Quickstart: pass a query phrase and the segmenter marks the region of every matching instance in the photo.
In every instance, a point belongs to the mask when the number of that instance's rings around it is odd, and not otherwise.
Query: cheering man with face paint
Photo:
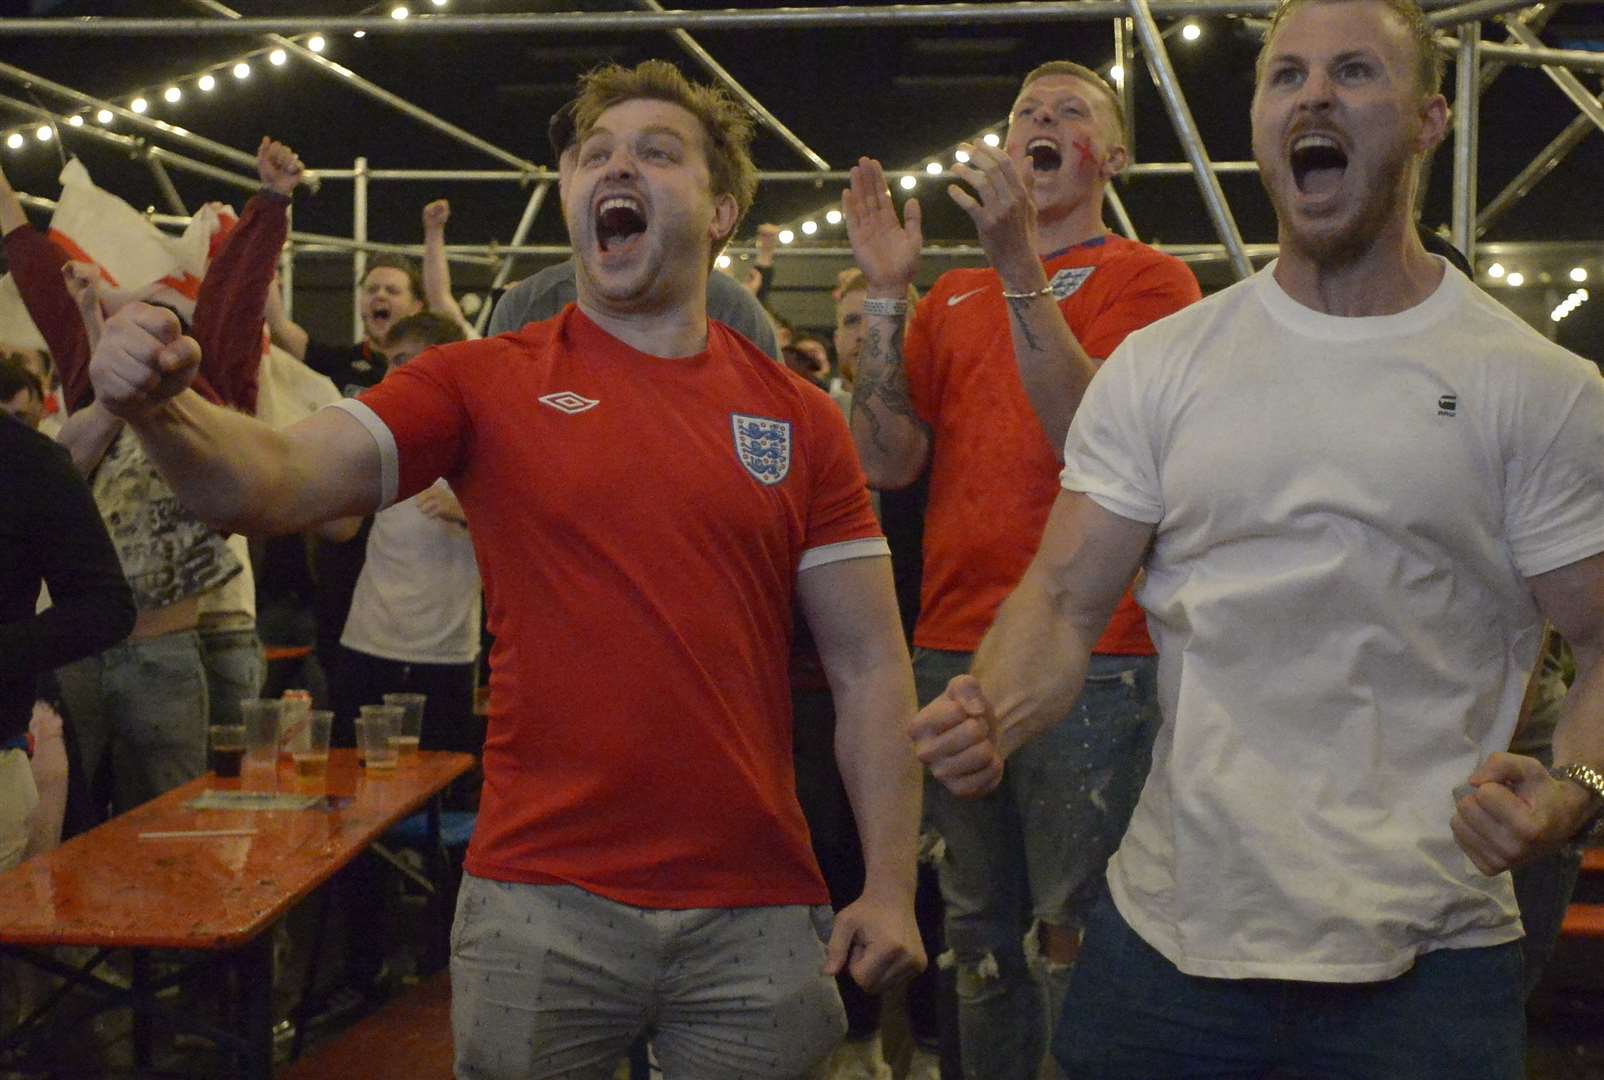
[[[729,99],[652,60],[635,69],[605,68],[586,76],[578,104],[579,155],[561,193],[578,266],[578,304],[510,335],[426,350],[371,390],[279,433],[180,390],[194,366],[194,345],[150,307],[113,321],[94,361],[99,399],[130,422],[192,507],[250,533],[290,530],[329,516],[373,512],[448,478],[470,523],[495,642],[481,809],[453,930],[453,1021],[459,1078],[607,1078],[633,1038],[647,1030],[670,1080],[800,1077],[831,1050],[845,1028],[833,975],[845,970],[871,991],[906,978],[924,963],[912,912],[919,774],[905,735],[914,702],[885,553],[845,423],[833,402],[706,315],[707,273],[754,195],[749,121]],[[807,617],[835,697],[839,764],[860,827],[867,871],[863,895],[835,916],[834,928],[793,785],[787,666],[793,604]]]
[[[931,465],[921,609],[914,636],[916,683],[925,703],[968,667],[974,649],[1035,551],[1055,495],[1065,432],[1097,365],[1132,331],[1199,298],[1196,280],[1180,261],[1106,232],[1102,218],[1105,187],[1128,161],[1118,98],[1096,73],[1076,63],[1054,62],[1032,71],[1021,85],[1003,147],[966,146],[967,162],[953,167],[974,193],[953,185],[949,194],[974,219],[990,267],[946,273],[919,305],[903,345],[904,298],[917,270],[921,239],[918,201],[910,199],[899,223],[878,162],[860,161],[843,202],[855,255],[868,285],[851,429],[873,486],[900,489]],[[1127,597],[1100,640],[1085,694],[1061,703],[1076,714],[1023,753],[1032,760],[985,800],[961,801],[934,784],[927,787],[928,823],[945,843],[939,872],[947,907],[947,942],[956,954],[963,1069],[968,1078],[1033,1079],[1045,1052],[1046,1032],[1077,950],[1081,923],[1136,799],[1157,721],[1152,651],[1141,613]],[[1033,972],[1020,933],[1028,924],[1039,962]]]
[[[965,675],[921,715],[914,732],[920,755],[955,792],[984,792],[1014,767],[1013,751],[1063,715],[1058,703],[1082,684],[1091,643],[1135,568],[1146,569],[1138,592],[1159,648],[1163,721],[1149,778],[1089,925],[1054,1043],[1055,1057],[1076,1080],[1280,1074],[1321,1077],[1515,1080],[1524,1074],[1520,925],[1506,869],[1553,850],[1591,827],[1604,788],[1604,385],[1593,366],[1548,342],[1421,245],[1410,216],[1420,168],[1446,130],[1441,53],[1413,0],[1291,0],[1276,13],[1261,56],[1251,116],[1255,154],[1279,221],[1280,259],[1257,275],[1131,337],[1096,376],[1068,435],[1063,485],[1038,554]],[[1576,647],[1578,677],[1553,742],[1556,770],[1505,752],[1547,617]]]

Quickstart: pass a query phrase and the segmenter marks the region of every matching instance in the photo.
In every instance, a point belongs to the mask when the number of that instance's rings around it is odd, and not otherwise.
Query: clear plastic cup
[[[240,701],[242,719],[244,727],[244,754],[241,776],[261,778],[265,775],[270,780],[276,771],[282,703],[276,699],[255,699],[247,698]]]
[[[404,710],[399,706],[371,705],[361,707],[360,714],[355,723],[360,762],[364,768],[370,771],[390,771],[395,769],[398,761],[398,750],[391,740],[398,730]]]
[[[404,766],[416,763],[421,737],[421,728],[427,696],[420,693],[387,693],[383,695],[384,705],[401,707],[404,712],[396,733],[390,737],[398,752],[398,763]]]
[[[310,782],[321,782],[327,774],[333,713],[325,710],[309,710],[303,722],[306,728],[305,746],[291,751],[297,781]]]

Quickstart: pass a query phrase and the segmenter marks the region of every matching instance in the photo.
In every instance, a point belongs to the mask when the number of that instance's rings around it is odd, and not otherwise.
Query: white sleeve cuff
[[[797,568],[799,572],[818,566],[845,560],[873,557],[890,557],[889,546],[883,537],[873,537],[830,544],[807,550],[802,555]]]
[[[357,399],[344,398],[327,407],[343,410],[359,422],[375,441],[381,456],[381,495],[380,510],[387,508],[394,502],[398,491],[398,450],[393,434],[376,412]]]

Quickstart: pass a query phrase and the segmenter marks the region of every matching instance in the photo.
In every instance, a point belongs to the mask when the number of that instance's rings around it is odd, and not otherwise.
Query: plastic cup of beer
[[[390,771],[396,768],[398,757],[397,747],[391,741],[398,729],[404,710],[397,706],[369,705],[360,707],[360,715],[355,722],[360,761],[367,771]]]
[[[277,699],[246,699],[240,701],[244,732],[244,752],[242,776],[265,774],[270,782],[277,767],[279,732],[282,702]]]
[[[405,711],[397,731],[391,738],[398,751],[398,763],[404,766],[416,764],[421,737],[421,727],[427,696],[420,693],[387,693],[382,696],[385,706],[399,706]]]
[[[208,732],[208,768],[219,778],[234,779],[240,777],[242,760],[246,749],[246,728],[244,724],[210,725]]]
[[[332,712],[324,710],[309,710],[304,721],[306,729],[305,748],[298,748],[292,751],[295,773],[298,781],[308,782],[321,781],[327,776],[330,740],[333,716]]]

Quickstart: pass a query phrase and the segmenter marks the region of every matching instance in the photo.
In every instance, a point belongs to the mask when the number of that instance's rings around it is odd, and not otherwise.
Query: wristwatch
[[[1549,775],[1556,780],[1569,781],[1581,786],[1591,796],[1593,811],[1571,838],[1571,842],[1583,842],[1595,833],[1604,817],[1604,773],[1586,764],[1574,763],[1566,765],[1558,765],[1548,768]]]

